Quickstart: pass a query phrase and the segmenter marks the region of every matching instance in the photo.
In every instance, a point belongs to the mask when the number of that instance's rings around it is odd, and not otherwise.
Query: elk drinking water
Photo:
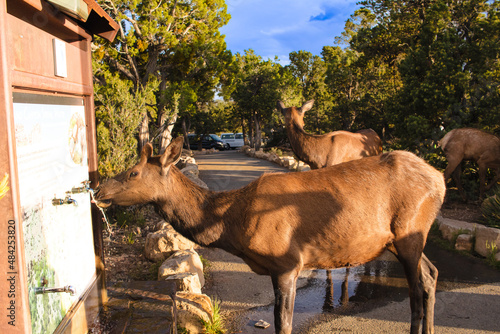
[[[326,269],[354,266],[373,260],[386,249],[394,253],[403,266],[408,281],[411,307],[411,334],[420,333],[422,318],[424,333],[433,333],[434,310],[437,270],[423,253],[428,232],[439,210],[445,195],[445,186],[442,174],[419,158],[409,152],[397,151],[308,172],[265,174],[241,189],[222,192],[209,191],[194,184],[174,166],[181,156],[183,138],[177,138],[167,148],[162,156],[152,156],[152,145],[144,146],[139,164],[97,187],[95,194],[96,203],[100,206],[154,203],[160,207],[166,218],[180,234],[203,246],[221,248],[241,258],[258,274],[271,276],[275,294],[275,329],[278,334],[291,333],[297,278],[301,270],[316,268]]]
[[[277,109],[282,113],[285,118],[285,125],[288,137],[293,150],[299,159],[310,165],[311,169],[316,169],[370,156],[373,156],[382,153],[382,145],[379,136],[371,129],[362,130],[355,133],[344,131],[336,131],[321,135],[314,135],[305,132],[303,119],[305,112],[311,109],[315,100],[311,100],[304,103],[300,108],[293,107],[286,108],[282,101],[277,101]]]
[[[460,180],[461,170],[461,162],[464,160],[470,160],[474,161],[478,164],[480,183],[480,199],[482,199],[485,191],[489,190],[492,186],[496,184],[500,177],[500,138],[481,130],[473,128],[463,128],[459,129],[455,129],[447,133],[439,142],[446,157],[448,164],[444,172],[445,181],[452,175],[461,196],[464,201],[466,200],[466,195],[464,191]],[[488,168],[493,168],[497,171],[494,180],[488,185],[486,185],[486,173]]]

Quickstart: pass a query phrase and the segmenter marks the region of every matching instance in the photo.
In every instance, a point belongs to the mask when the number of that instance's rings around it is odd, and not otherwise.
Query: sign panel
[[[86,290],[95,277],[95,263],[90,204],[90,196],[83,183],[88,179],[88,170],[85,117],[83,99],[29,94],[14,94],[14,113],[21,207],[22,211],[26,263],[28,276],[29,298],[33,333],[52,333],[68,311]],[[69,292],[76,290],[74,296],[67,292],[41,293],[41,287],[50,288],[62,288],[67,287]]]

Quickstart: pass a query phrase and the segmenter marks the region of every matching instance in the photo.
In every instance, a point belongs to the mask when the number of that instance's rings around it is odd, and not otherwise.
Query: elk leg
[[[410,242],[409,238],[406,238],[406,240],[402,241],[400,245],[395,244],[396,252],[394,252],[400,262],[403,266],[409,287],[409,292],[411,312],[411,327],[410,334],[419,334],[421,327],[421,321],[423,318],[423,310],[424,312],[423,304],[424,292],[421,280],[420,281],[421,275],[420,256],[416,254],[422,254],[423,245],[418,245],[418,247]]]
[[[421,273],[420,280],[423,286],[424,292],[424,296],[423,305],[424,309],[423,328],[423,333],[428,334],[434,334],[434,316],[435,296],[437,283],[438,271],[437,269],[426,256],[422,252],[421,267]]]
[[[451,159],[447,157],[446,157],[448,161],[448,164],[446,168],[445,169],[444,174],[445,182],[449,179],[452,174],[460,164],[462,160],[463,159]]]
[[[461,165],[458,165],[453,172],[453,179],[461,196],[463,201],[466,202],[467,200],[467,198],[461,182],[461,176],[462,170]]]
[[[298,273],[294,272],[287,273],[275,274],[271,275],[275,296],[275,305],[274,309],[275,323],[275,330],[276,334],[290,334],[292,330],[293,311],[296,291],[296,284]]]

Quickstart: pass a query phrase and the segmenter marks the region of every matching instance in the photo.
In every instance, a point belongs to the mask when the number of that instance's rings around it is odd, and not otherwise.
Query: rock
[[[176,285],[177,291],[183,291],[201,294],[201,285],[199,277],[196,273],[186,272],[174,274],[164,277],[164,281],[174,281]]]
[[[213,316],[213,309],[211,301],[209,297],[203,294],[197,294],[186,292],[177,292],[176,296],[177,318],[177,323],[179,327],[186,329],[188,333],[204,333],[204,327],[200,319],[208,323]]]
[[[307,164],[301,161],[300,160],[297,168],[297,171],[302,172],[308,171],[311,170],[310,166]]]
[[[267,158],[268,161],[275,163],[279,163],[280,159],[278,155],[274,153],[268,153]]]
[[[477,226],[476,224],[469,223],[452,219],[446,218],[439,215],[437,219],[439,223],[439,229],[444,239],[452,241],[456,235],[460,234],[464,234],[464,232],[468,232],[468,234],[472,234],[476,230]]]
[[[266,159],[267,158],[266,153],[263,152],[262,149],[260,150],[255,152],[255,158],[264,159]]]
[[[293,158],[288,156],[283,156],[285,157],[280,157],[281,164],[280,162],[280,164],[284,167],[288,168],[292,164],[294,160]]]
[[[158,280],[164,280],[167,276],[176,274],[189,272],[197,274],[199,278],[200,286],[203,287],[205,282],[203,271],[203,265],[201,261],[198,253],[192,249],[187,250],[181,250],[176,252],[170,257],[163,262],[159,269],[158,274]]]
[[[183,174],[191,178],[192,177],[196,177],[196,179],[199,175],[199,170],[197,165],[195,164],[186,164],[186,165],[181,171]]]
[[[171,225],[167,223],[163,223],[160,225],[164,228],[153,233],[149,233],[146,238],[144,251],[145,257],[152,261],[157,261],[164,260],[178,250],[194,249],[197,245],[185,238],[175,231]]]
[[[473,241],[473,236],[469,234],[461,234],[457,237],[455,245],[455,249],[459,250],[470,251],[472,250],[473,246],[472,239]]]
[[[475,251],[479,254],[487,258],[493,250],[496,254],[500,247],[500,230],[495,228],[485,227],[481,226],[480,228],[477,228],[475,236]]]

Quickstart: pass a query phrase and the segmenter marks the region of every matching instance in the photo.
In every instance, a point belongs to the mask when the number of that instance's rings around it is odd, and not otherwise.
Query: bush
[[[99,165],[98,167],[100,175],[105,178],[112,177],[121,172],[129,168],[136,162],[138,143],[137,139],[138,135],[139,126],[143,117],[149,113],[154,114],[154,111],[149,110],[154,98],[153,92],[155,88],[154,83],[148,86],[134,91],[131,81],[122,80],[115,75],[109,75],[107,78],[107,85],[95,85],[95,96],[96,112]]]
[[[483,217],[485,224],[494,227],[500,228],[500,192],[498,189],[494,195],[485,199],[481,205],[481,209]]]

